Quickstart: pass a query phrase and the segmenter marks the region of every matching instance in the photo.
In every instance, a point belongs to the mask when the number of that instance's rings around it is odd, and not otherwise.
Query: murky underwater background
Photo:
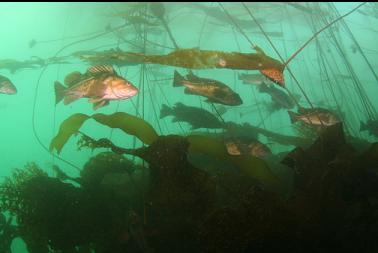
[[[174,46],[163,25],[151,26],[131,23],[118,31],[99,35],[105,31],[129,22],[126,17],[137,4],[131,3],[0,3],[1,32],[0,63],[0,75],[8,77],[17,88],[17,95],[1,94],[0,103],[1,126],[0,137],[0,177],[10,176],[13,168],[21,168],[28,162],[34,161],[50,175],[54,175],[51,167],[56,164],[72,177],[80,175],[75,168],[53,157],[48,151],[51,140],[56,135],[63,120],[76,113],[94,114],[92,106],[86,99],[80,99],[69,105],[55,104],[54,81],[63,82],[65,76],[74,71],[85,72],[91,64],[73,56],[75,52],[86,50],[93,52],[117,48],[127,52],[144,53],[141,49],[129,44],[142,46],[148,55],[163,55],[174,51]],[[378,51],[377,42],[378,7],[376,3],[369,3],[325,30],[290,62],[289,66],[299,85],[293,79],[286,69],[284,73],[286,89],[298,98],[301,106],[310,107],[303,94],[301,88],[314,106],[337,111],[343,121],[344,131],[349,135],[372,142],[376,141],[376,137],[360,130],[360,122],[365,122],[369,119],[377,119],[378,95],[377,76],[378,68],[377,55]],[[206,109],[218,117],[213,105],[206,102],[204,97],[185,94],[183,87],[173,87],[173,74],[176,69],[182,74],[186,72],[185,68],[155,64],[137,64],[128,66],[113,66],[117,72],[139,88],[139,94],[126,100],[111,101],[109,105],[99,109],[95,113],[110,114],[116,112],[125,112],[145,119],[160,135],[177,134],[189,134],[194,131],[208,133],[223,132],[219,130],[199,128],[193,131],[188,123],[172,122],[170,116],[160,120],[159,114],[163,103],[172,106],[177,102]],[[360,3],[246,3],[249,8],[283,59],[287,59],[317,31],[333,20],[356,7]],[[179,48],[195,48],[231,52],[254,53],[252,46],[229,19],[218,3],[165,3],[165,17]],[[283,135],[303,136],[303,132],[292,124],[287,109],[269,110],[269,105],[272,101],[269,95],[258,90],[257,85],[244,83],[238,77],[244,73],[260,73],[255,70],[213,69],[194,69],[194,73],[200,77],[218,80],[227,85],[241,97],[243,104],[238,106],[227,106],[215,107],[225,109],[221,117],[225,122],[246,123]],[[222,3],[224,7],[232,17],[250,22],[240,27],[251,41],[262,49],[266,55],[279,60],[277,53],[259,28],[240,3]],[[129,148],[140,147],[143,143],[131,135],[127,135],[118,129],[111,129],[90,119],[80,130],[95,139],[107,138],[117,145]],[[78,151],[75,145],[79,137],[72,137],[58,156],[80,168],[94,155],[101,151],[86,149]],[[13,72],[6,68],[5,59],[23,61],[37,57],[47,60],[58,53],[66,62],[31,68],[19,69]],[[291,151],[296,146],[279,144],[261,135],[259,141],[266,144],[274,154]],[[27,252],[21,239],[16,239],[12,245],[12,252]],[[211,13],[210,8],[218,12]]]

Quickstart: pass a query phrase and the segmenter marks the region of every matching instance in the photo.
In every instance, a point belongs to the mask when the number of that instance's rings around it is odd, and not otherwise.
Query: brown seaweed
[[[158,140],[158,136],[153,127],[144,120],[126,113],[119,112],[110,115],[100,114],[95,114],[90,117],[84,114],[76,114],[70,117],[62,123],[58,135],[54,137],[50,145],[51,152],[55,149],[59,152],[68,140],[74,133],[78,132],[85,120],[92,118],[98,122],[113,128],[118,128],[129,134],[134,135],[147,145],[151,145]],[[185,137],[190,145],[189,152],[206,154],[220,160],[228,161],[241,169],[246,175],[259,181],[267,187],[273,190],[278,190],[280,187],[280,183],[276,176],[272,173],[267,165],[263,160],[249,155],[244,155],[236,157],[229,155],[223,142],[210,137],[195,135]],[[94,141],[86,135],[78,145],[87,146],[92,148],[105,147],[110,148],[118,154],[130,154],[138,156],[147,161],[156,163],[157,161],[151,161],[148,157],[144,157],[142,152],[143,148],[135,150],[125,149],[114,145],[110,140],[104,139]],[[171,163],[173,159],[184,159],[171,157],[169,160],[165,156],[163,160],[158,160],[162,163]]]
[[[112,128],[118,128],[125,132],[125,133],[130,134],[138,138],[146,144],[150,144],[157,138],[157,134],[151,125],[142,119],[126,113],[122,112],[118,112],[110,115],[100,114],[95,114],[91,116],[79,113],[72,115],[61,124],[58,134],[53,138],[50,144],[50,151],[54,151],[54,149],[59,153],[68,140],[73,134],[77,133],[84,122],[90,118],[92,118],[101,124],[106,125]]]
[[[166,55],[147,55],[140,53],[125,52],[120,50],[116,51],[112,50],[89,55],[79,55],[80,58],[94,64],[113,64],[121,66],[125,65],[146,63],[153,64],[158,64],[185,68],[190,69],[209,69],[216,68],[225,69],[252,70],[258,70],[270,79],[284,86],[284,79],[283,77],[284,65],[279,61],[266,55],[260,48],[256,47],[257,53],[223,52],[224,51],[206,50],[200,50],[199,48],[183,49],[178,49]]]
[[[56,150],[58,154],[60,153],[63,147],[70,137],[71,137],[74,133],[75,135],[82,125],[89,117],[88,115],[78,113],[71,116],[64,121],[61,125],[58,133],[52,140],[49,147],[49,150],[52,151]]]

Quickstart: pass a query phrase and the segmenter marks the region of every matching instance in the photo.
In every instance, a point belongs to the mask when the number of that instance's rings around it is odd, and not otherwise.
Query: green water
[[[132,53],[135,49],[123,41],[131,41],[141,46],[145,45],[147,54],[166,54],[172,51],[173,43],[163,28],[156,32],[138,34],[132,25],[122,29],[122,39],[113,33],[87,40],[92,36],[104,32],[107,26],[116,27],[126,22],[116,14],[128,10],[132,3],[0,3],[1,38],[0,59],[28,60],[35,55],[44,59],[57,55],[66,56],[81,50],[95,50],[100,51],[118,47]],[[0,68],[0,74],[10,78],[18,90],[16,95],[0,95],[1,130],[0,135],[0,177],[10,176],[13,168],[22,168],[27,162],[34,161],[52,175],[51,165],[57,164],[69,175],[78,176],[78,170],[54,157],[47,150],[51,140],[57,134],[61,122],[74,113],[93,114],[92,105],[84,98],[66,106],[61,103],[55,106],[54,81],[63,81],[65,76],[74,71],[85,72],[89,64],[73,57],[66,64],[56,64],[33,69],[22,69],[14,73]],[[377,81],[360,52],[352,52],[355,42],[340,21],[322,33],[303,50],[289,65],[290,69],[305,93],[314,105],[331,109],[341,109],[346,132],[353,136],[371,141],[377,140],[365,132],[360,132],[360,122],[368,119],[367,109],[371,104],[375,111],[378,106],[378,90]],[[267,55],[279,59],[274,47],[283,59],[287,59],[318,30],[337,17],[334,7],[343,15],[360,3],[329,3],[309,4],[314,13],[310,14],[283,3],[248,3],[249,7],[254,15],[261,20],[262,29],[267,32],[282,32],[282,37],[271,36],[272,47],[240,3],[223,3],[225,7],[234,18],[249,20],[254,28],[243,30],[252,42],[262,48]],[[187,95],[182,88],[172,86],[172,80],[155,80],[172,78],[174,69],[184,73],[186,69],[167,66],[147,64],[121,67],[115,67],[116,71],[139,88],[139,94],[127,100],[111,101],[109,105],[96,111],[105,114],[123,112],[142,117],[153,126],[159,135],[191,133],[190,126],[185,123],[172,123],[170,118],[158,119],[162,103],[172,105],[179,101],[190,106],[197,106],[213,112],[215,108],[202,97]],[[167,3],[165,7],[168,24],[176,41],[180,48],[199,48],[205,50],[251,53],[255,52],[249,43],[236,27],[207,15],[204,11],[184,3]],[[258,72],[224,69],[206,70],[194,70],[197,75],[222,81],[239,94],[244,102],[239,108],[231,107],[221,117],[226,121],[241,123],[246,122],[284,135],[298,135],[290,121],[287,110],[280,110],[270,114],[263,105],[270,102],[270,97],[266,94],[259,93],[254,85],[243,85],[237,74]],[[377,52],[378,18],[356,11],[343,20],[350,30],[374,70],[378,72]],[[104,137],[123,147],[140,147],[143,143],[117,129],[112,130],[89,119],[80,130],[96,139]],[[99,152],[86,149],[76,151],[77,136],[69,140],[59,156],[80,168],[85,164],[90,157]],[[287,88],[291,93],[300,95],[299,104],[310,107],[298,85],[286,69],[284,73]],[[288,151],[295,147],[276,144],[263,136],[259,140],[267,144],[274,153]],[[11,249],[18,253],[27,252],[21,240],[16,238]],[[350,76],[353,71],[355,80],[338,78],[338,74]],[[205,7],[219,7],[218,3],[203,3]],[[29,42],[36,39],[36,45],[30,49]],[[154,69],[165,75],[154,75]],[[240,113],[253,111],[240,118]],[[205,132],[217,132],[213,130],[200,129]],[[366,10],[373,7],[363,6],[361,10]],[[319,6],[325,13],[319,13]],[[361,97],[361,90],[367,97]]]

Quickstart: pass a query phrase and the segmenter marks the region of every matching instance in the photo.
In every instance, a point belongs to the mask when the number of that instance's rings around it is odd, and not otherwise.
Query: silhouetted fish
[[[202,78],[196,76],[191,72],[185,77],[181,76],[176,70],[174,73],[174,79],[173,86],[186,86],[185,94],[198,95],[203,96],[208,98],[206,102],[216,103],[235,106],[243,103],[239,95],[226,85],[218,81],[210,79]]]
[[[222,122],[214,115],[208,111],[204,109],[196,107],[187,106],[181,103],[176,103],[173,108],[168,107],[167,105],[163,104],[160,114],[160,119],[164,118],[168,116],[174,116],[172,122],[187,122],[192,126],[191,129],[206,128],[222,128],[223,126]]]

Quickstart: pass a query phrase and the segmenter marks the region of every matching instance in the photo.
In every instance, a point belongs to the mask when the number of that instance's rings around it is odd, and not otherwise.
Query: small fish
[[[17,93],[17,90],[13,83],[6,77],[1,75],[0,76],[0,93],[5,94],[12,95]]]
[[[33,48],[37,43],[38,42],[34,39],[33,38],[30,42],[29,40],[29,48]]]
[[[295,107],[295,102],[286,92],[281,89],[278,88],[274,85],[267,85],[264,81],[259,87],[259,92],[261,93],[265,93],[270,95],[271,99],[275,104],[281,108],[287,109],[291,109]]]
[[[244,85],[245,84],[260,85],[264,83],[265,82],[269,82],[269,80],[264,75],[260,74],[247,74],[243,73],[238,75],[239,80],[242,80]]]
[[[233,106],[241,105],[243,103],[239,95],[226,85],[218,81],[210,79],[202,78],[196,76],[191,72],[185,77],[182,76],[175,70],[174,75],[173,87],[186,86],[185,94],[196,95],[207,97],[206,102],[216,103]]]
[[[55,87],[56,105],[63,99],[65,105],[69,104],[83,97],[89,98],[89,102],[93,104],[93,109],[95,110],[101,107],[108,105],[110,100],[115,100],[126,99],[134,96],[138,93],[138,89],[131,83],[117,74],[111,65],[99,65],[88,68],[87,72],[83,74],[77,71],[73,72],[64,78],[65,87],[58,81],[55,82]]]
[[[223,126],[222,122],[214,115],[208,111],[204,109],[196,107],[187,106],[181,103],[176,103],[172,109],[163,103],[160,114],[160,119],[164,118],[168,116],[174,116],[172,122],[187,122],[192,126],[191,129],[206,128],[222,128]]]
[[[203,5],[196,3],[187,3],[187,6],[193,8],[203,11],[205,14],[221,22],[221,24],[229,24],[233,26],[235,26],[235,24],[239,27],[243,29],[250,29],[256,27],[257,27],[257,25],[249,20],[242,19],[236,18],[238,17],[233,17],[233,21],[230,21],[230,20],[223,10],[219,7],[211,7]],[[261,18],[257,18],[259,23],[261,24],[266,23],[266,20]]]
[[[257,140],[253,140],[250,138],[245,138],[237,137],[233,138],[229,137],[224,140],[225,146],[226,144],[227,152],[231,155],[250,155],[261,158],[266,156],[272,154],[271,150],[268,147]]]
[[[369,134],[374,136],[377,137],[378,137],[378,120],[373,120],[369,119],[366,123],[360,122],[360,131],[368,131]]]
[[[0,60],[0,69],[8,69],[12,74],[17,72],[18,70],[25,69],[31,69],[39,67],[40,66],[36,65],[34,61],[30,60],[21,61],[10,59],[4,59]]]
[[[338,116],[326,109],[320,108],[308,109],[301,107],[298,109],[298,113],[292,112],[293,111],[288,111],[290,118],[292,123],[294,123],[298,120],[310,125],[317,126],[330,126],[340,122],[340,120]]]

